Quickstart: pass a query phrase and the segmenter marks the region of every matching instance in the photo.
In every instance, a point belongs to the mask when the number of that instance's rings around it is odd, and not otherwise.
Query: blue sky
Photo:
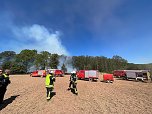
[[[23,49],[37,49],[39,52],[45,50],[54,53],[70,55],[80,55],[101,56],[105,56],[110,58],[114,55],[118,55],[128,60],[128,62],[137,63],[152,63],[152,54],[151,50],[152,36],[152,0],[38,0],[1,0],[0,3],[0,52],[8,50],[14,51],[18,53]]]

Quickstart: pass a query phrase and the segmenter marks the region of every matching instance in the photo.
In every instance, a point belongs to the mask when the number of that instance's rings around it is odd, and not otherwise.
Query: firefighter
[[[78,95],[77,86],[77,78],[76,73],[77,72],[73,71],[71,73],[69,86],[68,90],[69,90],[73,89],[75,94]],[[71,86],[72,84],[72,88]]]
[[[4,103],[3,102],[4,96],[7,89],[8,84],[10,84],[11,83],[9,79],[10,70],[9,72],[9,70],[5,70],[5,72],[6,73],[2,74],[2,70],[0,68],[0,104]]]
[[[49,70],[46,76],[45,83],[45,84],[47,92],[47,100],[50,100],[51,98],[51,94],[54,89],[54,85],[55,79],[54,75],[52,71],[50,73]]]
[[[149,82],[152,82],[152,78],[149,70],[147,73],[147,78]]]

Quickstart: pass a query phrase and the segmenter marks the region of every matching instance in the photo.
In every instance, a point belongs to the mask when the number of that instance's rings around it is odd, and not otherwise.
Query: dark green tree
[[[67,67],[66,69],[65,64],[63,64],[61,68],[62,71],[64,71],[64,73],[67,72]]]
[[[2,67],[4,70],[7,69],[11,69],[12,62],[10,61],[6,61],[2,63]]]
[[[13,51],[5,51],[1,53],[0,54],[0,59],[2,59],[2,58],[8,61],[12,59],[14,56],[15,58],[16,53]]]
[[[52,54],[50,58],[50,64],[51,68],[56,69],[57,69],[57,68],[59,64],[59,55],[57,54]]]
[[[25,66],[14,62],[11,67],[10,69],[12,74],[22,74],[26,73],[26,67]]]
[[[37,51],[36,50],[32,50],[24,49],[26,50],[22,50],[16,57],[16,62],[20,63],[20,64],[25,66],[26,70],[25,68],[26,72],[28,72],[29,68],[33,65],[37,54]]]
[[[47,51],[41,51],[43,52],[39,52],[41,53],[36,55],[35,64],[37,69],[47,69],[48,66],[49,68],[50,62],[51,58],[50,60],[51,56],[51,54]]]

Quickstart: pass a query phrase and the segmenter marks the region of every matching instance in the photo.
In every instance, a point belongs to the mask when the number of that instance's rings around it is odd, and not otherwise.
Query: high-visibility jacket
[[[149,81],[150,79],[150,72],[147,72],[147,77]]]
[[[9,76],[5,74],[3,74],[5,78],[9,78]]]
[[[6,86],[11,83],[10,78],[9,80],[9,75],[5,74],[3,74],[4,80],[4,82],[3,82],[5,86]]]
[[[54,88],[55,77],[53,75],[49,74],[46,76],[45,82],[45,86],[49,88],[52,88],[50,87]]]

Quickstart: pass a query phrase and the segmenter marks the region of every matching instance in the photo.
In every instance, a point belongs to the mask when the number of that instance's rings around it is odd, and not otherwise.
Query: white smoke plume
[[[72,57],[70,56],[61,56],[59,59],[59,64],[58,69],[61,69],[62,65],[64,64],[67,69],[67,73],[71,73],[73,71],[77,71],[75,70],[77,69],[73,68],[72,61]]]
[[[51,32],[45,27],[41,25],[35,24],[31,26],[19,27],[15,27],[12,29],[15,36],[23,45],[21,45],[17,48],[24,49],[35,49],[39,51],[39,52],[42,51],[47,51],[51,53],[56,53],[60,55],[62,54],[67,55],[69,54],[65,47],[62,45],[60,37],[61,35],[59,31]]]

